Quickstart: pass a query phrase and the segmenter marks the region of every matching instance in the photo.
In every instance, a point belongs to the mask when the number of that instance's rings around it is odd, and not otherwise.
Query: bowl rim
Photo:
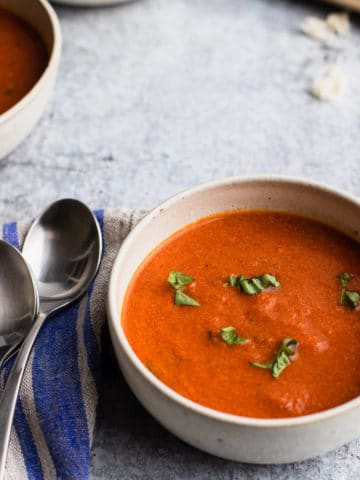
[[[42,6],[47,15],[48,20],[53,32],[53,41],[49,55],[48,63],[45,69],[39,78],[33,86],[17,103],[0,115],[0,126],[10,120],[22,110],[41,92],[42,88],[46,83],[53,70],[57,68],[60,58],[62,39],[60,24],[56,12],[47,0],[34,0]],[[26,22],[26,19],[23,19],[20,14],[19,16]],[[43,41],[44,41],[40,33],[38,32]]]
[[[318,412],[302,416],[279,418],[274,419],[249,417],[226,413],[200,404],[181,395],[161,381],[149,370],[145,366],[137,356],[128,341],[122,327],[119,314],[116,308],[116,289],[117,279],[120,275],[120,266],[123,258],[125,258],[134,238],[158,215],[165,209],[169,208],[186,197],[191,195],[223,186],[234,184],[241,184],[253,182],[268,182],[285,184],[316,189],[340,199],[348,201],[360,209],[360,201],[354,196],[339,189],[311,180],[300,177],[281,175],[253,175],[251,176],[235,176],[209,182],[182,191],[170,197],[153,208],[144,216],[124,240],[114,260],[109,282],[107,300],[108,323],[111,333],[116,335],[118,345],[114,345],[114,349],[121,348],[139,374],[143,377],[157,390],[169,399],[185,409],[213,420],[244,427],[275,428],[302,426],[327,420],[360,407],[360,395],[338,406]],[[112,334],[111,336],[112,342],[114,342]]]

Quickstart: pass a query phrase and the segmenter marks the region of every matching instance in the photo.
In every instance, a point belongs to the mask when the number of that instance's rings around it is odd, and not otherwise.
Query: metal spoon
[[[38,312],[39,300],[34,278],[22,256],[19,251],[3,240],[0,240],[0,359],[1,367],[12,355],[19,347],[24,338],[29,331]]]
[[[48,316],[78,299],[87,289],[97,272],[101,257],[102,249],[102,239],[99,226],[91,211],[82,203],[76,200],[66,199],[54,203],[34,222],[26,237],[23,248],[23,255],[31,267],[36,279],[40,302],[39,313],[21,347],[6,384],[0,403],[0,480],[4,479],[5,467],[12,423],[19,389],[26,365],[38,332]],[[24,296],[17,286],[17,299]],[[16,300],[11,308],[15,308]],[[31,290],[29,286],[26,294]]]

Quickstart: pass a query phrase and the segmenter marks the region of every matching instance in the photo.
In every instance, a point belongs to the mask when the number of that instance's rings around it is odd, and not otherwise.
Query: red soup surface
[[[18,17],[10,12],[0,7],[0,115],[19,101],[34,85],[40,77],[45,69],[48,62],[48,55],[44,44],[35,29]]]
[[[310,219],[287,213],[263,211],[242,211],[209,216],[182,229],[161,244],[145,259],[129,285],[122,313],[124,331],[134,351],[146,367],[163,382],[178,393],[200,404],[220,411],[249,417],[270,418],[300,416],[337,406],[360,395],[360,312],[356,301],[360,287],[360,246],[342,233]],[[229,275],[242,275],[249,279],[267,274],[273,275],[281,283],[278,287],[270,285],[258,294],[247,294],[239,287],[230,285]],[[196,279],[178,291],[197,301],[201,306],[174,305],[175,289],[167,280],[171,270],[184,273]],[[352,304],[341,297],[342,289],[338,274],[353,273],[345,289],[353,300]],[[285,352],[281,353],[282,341],[287,338],[297,340]],[[249,340],[238,344],[236,335]],[[257,362],[268,368],[251,365]]]

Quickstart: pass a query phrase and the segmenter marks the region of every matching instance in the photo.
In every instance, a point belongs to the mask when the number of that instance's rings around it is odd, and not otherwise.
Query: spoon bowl
[[[60,308],[62,308],[82,295],[91,282],[100,263],[102,246],[100,228],[91,211],[82,202],[72,199],[62,199],[49,206],[41,216],[34,222],[27,235],[22,250],[23,256],[31,266],[36,280],[39,293],[41,311],[46,313],[53,312]]]
[[[39,301],[34,278],[28,266],[19,251],[8,243],[0,239],[0,350],[0,364],[4,363],[18,347],[32,326],[33,321],[37,314],[39,306]]]

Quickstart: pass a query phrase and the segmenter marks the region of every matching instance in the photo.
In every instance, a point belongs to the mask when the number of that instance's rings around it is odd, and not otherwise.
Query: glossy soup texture
[[[48,62],[48,54],[44,45],[39,35],[34,28],[12,13],[0,7],[0,114],[5,112],[23,98],[34,85],[40,77],[45,69]]]
[[[340,284],[337,275],[343,272],[353,273],[348,289],[360,291],[360,246],[351,239],[329,227],[306,218],[286,213],[263,211],[246,211],[221,214],[203,219],[177,232],[154,250],[140,266],[128,288],[122,314],[122,322],[126,336],[138,357],[160,380],[180,394],[202,405],[228,413],[261,418],[279,418],[305,415],[333,407],[360,395],[360,310],[340,305]],[[253,277],[271,272],[280,282],[280,289],[270,288],[257,295],[246,295],[227,283],[230,274]],[[250,362],[268,363],[274,359],[283,339],[289,337],[299,341],[296,354],[277,379],[273,378],[270,370],[253,367]],[[195,278],[195,282],[183,288],[183,292],[200,302],[200,307],[174,305],[174,290],[167,280],[170,270],[183,272]],[[220,329],[228,326],[234,326],[239,336],[249,339],[247,343],[230,346],[221,339]]]

